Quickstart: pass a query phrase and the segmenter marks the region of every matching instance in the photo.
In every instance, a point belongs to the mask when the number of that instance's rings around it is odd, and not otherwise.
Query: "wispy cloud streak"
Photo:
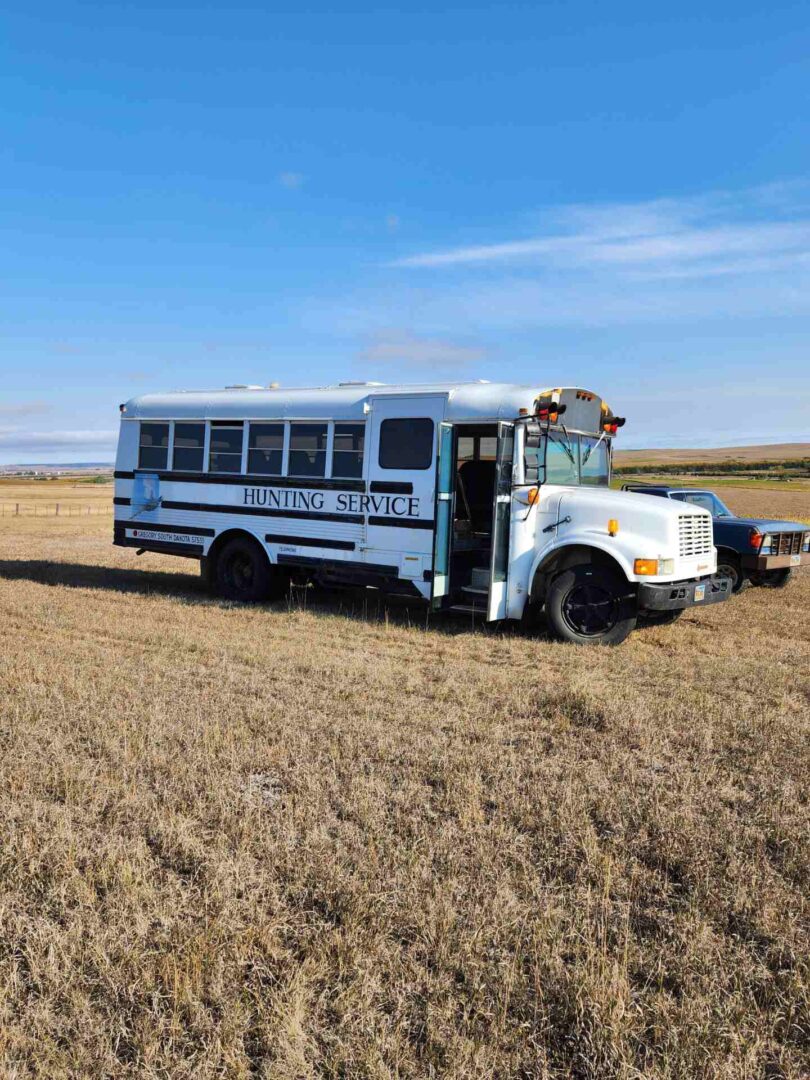
[[[794,264],[805,264],[810,256],[810,217],[803,191],[786,186],[778,199],[773,188],[742,192],[733,199],[726,193],[685,200],[659,200],[627,205],[558,208],[543,215],[543,228],[538,235],[522,239],[418,253],[394,261],[393,266],[412,269],[502,267],[515,271],[587,271],[603,269],[631,273],[636,279],[648,272],[652,278],[669,274],[686,277],[733,275],[758,272],[772,265],[781,269]]]

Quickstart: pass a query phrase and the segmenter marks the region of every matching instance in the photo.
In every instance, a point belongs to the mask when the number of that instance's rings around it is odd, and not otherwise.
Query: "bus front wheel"
[[[608,567],[596,565],[582,565],[567,569],[554,578],[547,592],[545,606],[548,623],[556,636],[568,642],[584,645],[616,645],[622,642],[636,626],[637,618],[636,602],[629,585],[622,575]]]

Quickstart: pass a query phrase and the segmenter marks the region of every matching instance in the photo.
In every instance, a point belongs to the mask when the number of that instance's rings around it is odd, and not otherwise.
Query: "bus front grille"
[[[711,518],[700,514],[685,514],[679,516],[679,553],[681,557],[691,557],[711,554],[713,547],[713,530]]]

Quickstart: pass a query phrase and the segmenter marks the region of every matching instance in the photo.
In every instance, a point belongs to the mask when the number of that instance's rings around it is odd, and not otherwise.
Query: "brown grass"
[[[752,589],[728,604],[687,615],[675,626],[638,632],[620,649],[591,651],[457,623],[426,622],[419,610],[379,610],[359,596],[299,595],[294,604],[242,609],[204,597],[191,563],[118,551],[109,544],[109,520],[6,519],[0,523],[0,1075],[12,1077],[454,1077],[805,1077],[810,1069],[808,1013],[808,698],[810,574],[802,573],[783,593]]]
[[[644,465],[699,464],[734,462],[794,461],[810,457],[810,443],[789,443],[720,448],[697,448],[622,450],[620,438],[616,445],[614,461],[618,467],[627,468]]]

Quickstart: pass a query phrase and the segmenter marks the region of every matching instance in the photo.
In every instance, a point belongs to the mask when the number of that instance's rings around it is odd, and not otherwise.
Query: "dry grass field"
[[[204,595],[193,563],[112,548],[110,519],[0,518],[0,1076],[12,1078],[419,1078],[800,1078],[810,1076],[810,799],[810,574],[802,573],[785,591],[749,590],[727,604],[688,614],[672,627],[640,631],[616,650],[587,650],[459,622],[429,621],[418,609],[380,608],[359,594],[300,594],[287,603],[244,610]],[[734,510],[809,518],[792,493],[724,489]]]
[[[810,442],[770,444],[707,449],[697,448],[623,450],[619,441],[614,456],[615,466],[629,468],[636,465],[711,464],[715,463],[736,462],[790,461],[810,457]]]

